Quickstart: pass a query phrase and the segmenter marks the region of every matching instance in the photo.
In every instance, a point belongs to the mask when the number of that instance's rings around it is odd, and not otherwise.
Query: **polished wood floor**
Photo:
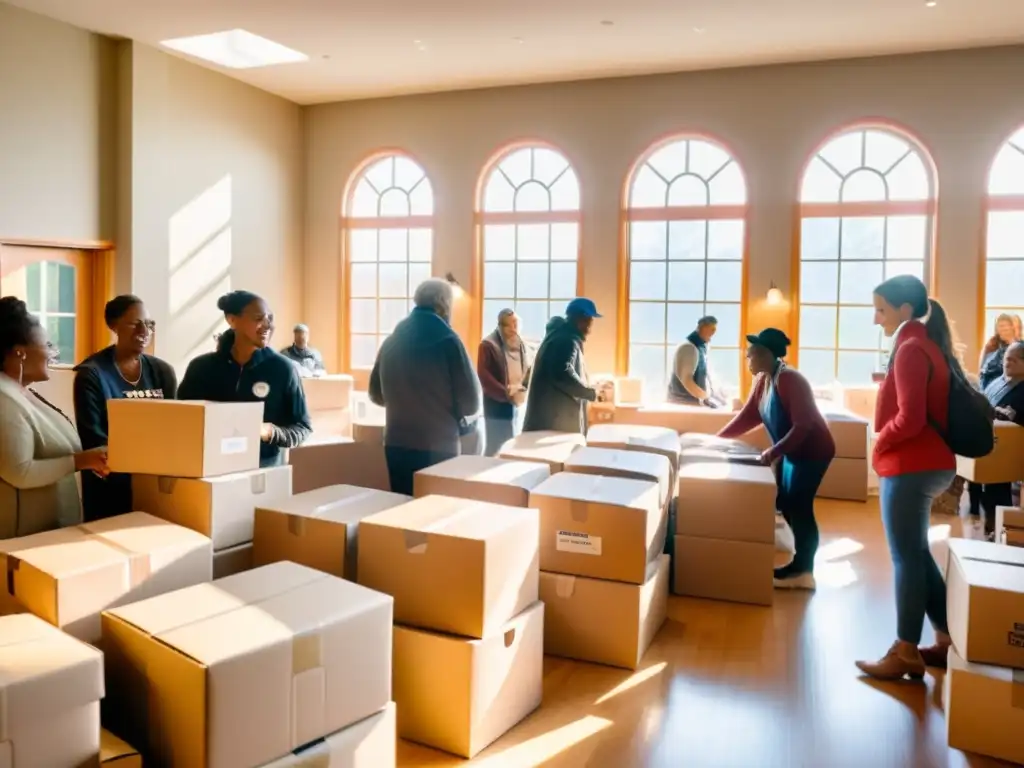
[[[772,609],[671,597],[668,620],[636,673],[548,657],[545,666],[545,698],[541,709],[470,762],[400,741],[398,765],[404,768],[465,765],[475,768],[722,768],[984,768],[1004,764],[956,752],[947,748],[941,699],[941,675],[929,673],[924,683],[878,684],[861,679],[852,661],[882,655],[894,638],[895,626],[891,568],[875,501],[866,504],[819,503],[822,544],[817,567],[819,587],[815,594],[779,593]],[[936,518],[932,533],[960,535],[959,522],[952,518]]]

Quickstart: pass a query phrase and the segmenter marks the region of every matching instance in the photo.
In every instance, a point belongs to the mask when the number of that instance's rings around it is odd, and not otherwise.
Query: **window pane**
[[[432,230],[420,228],[409,230],[409,260],[413,262],[417,262],[430,263],[432,255]]]
[[[379,205],[380,215],[383,217],[402,217],[410,215],[410,205],[407,193],[402,190],[395,189],[391,189],[386,191],[381,195]]]
[[[842,202],[884,201],[887,197],[886,185],[881,175],[871,170],[862,169],[854,172],[845,179],[842,191]]]
[[[490,212],[510,212],[514,210],[515,190],[500,172],[495,171],[491,175],[485,187],[483,206],[484,210]]]
[[[377,264],[353,263],[350,269],[350,296],[357,298],[374,298],[377,294]]]
[[[707,206],[709,199],[709,192],[705,181],[693,175],[684,175],[675,179],[669,186],[668,201],[668,206]]]
[[[910,146],[902,139],[889,132],[876,130],[867,130],[865,134],[865,165],[882,173],[886,173],[910,150]]]
[[[843,176],[847,176],[864,164],[864,132],[860,130],[854,130],[842,134],[832,139],[819,151],[818,156]]]
[[[402,229],[383,229],[378,231],[379,247],[378,254],[380,261],[387,262],[407,261],[408,255],[408,230]]]
[[[368,333],[375,333],[377,329],[377,309],[375,300],[357,299],[350,300],[350,316],[349,321],[350,329],[353,334]]]
[[[702,261],[691,262],[673,262],[669,264],[668,279],[668,299],[675,301],[696,301],[700,302],[704,300],[705,272],[706,263]]]
[[[712,347],[708,354],[708,362],[713,384],[716,388],[725,388],[729,394],[733,394],[740,383],[741,358],[742,352],[734,348]]]
[[[431,268],[430,264],[416,263],[410,263],[408,267],[409,273],[409,296],[411,297],[418,286],[431,277]]]
[[[27,295],[25,299],[29,311],[33,313],[37,313],[41,312],[43,308],[42,289],[42,282],[43,262],[33,262],[25,266],[26,280],[26,291]]]
[[[578,179],[572,169],[568,169],[551,185],[550,190],[551,209],[558,211],[575,211],[580,209],[580,191]]]
[[[551,262],[551,298],[562,299],[570,299],[577,296],[577,264],[573,262]]]
[[[56,317],[46,317],[46,324],[50,342],[54,347],[58,355],[57,362],[66,365],[72,365],[76,363],[75,344],[75,331],[76,322],[75,318],[66,316]]]
[[[567,160],[561,153],[544,147],[539,147],[532,150],[533,158],[532,177],[545,186],[550,186],[557,180],[570,174],[574,176]]]
[[[920,201],[927,200],[931,197],[930,192],[929,173],[920,155],[916,151],[909,154],[894,167],[886,176],[886,180],[889,190],[889,199],[896,201]]]
[[[668,226],[666,222],[642,222],[638,221],[630,223],[630,260],[662,260],[667,258],[667,252]]]
[[[689,156],[688,171],[706,180],[723,171],[727,163],[735,166],[728,152],[719,146],[707,141],[697,139],[689,141]]]
[[[872,353],[839,351],[838,356],[838,381],[845,386],[866,385],[872,383],[872,374],[881,370],[881,353]]]
[[[75,267],[65,264],[57,264],[57,274],[58,292],[57,311],[61,313],[70,313],[72,314],[76,312],[76,272]]]
[[[549,266],[548,262],[538,263],[525,263],[519,262],[517,266],[516,292],[517,298],[528,299],[545,299],[549,297]]]
[[[1016,147],[1013,143],[1006,143],[998,153],[992,167],[989,183],[989,193],[995,195],[1024,194],[1024,138],[1018,133],[1016,138],[1019,143]]]
[[[411,215],[418,216],[428,216],[433,214],[433,197],[432,188],[428,180],[424,179],[409,193],[410,211]]]
[[[799,354],[799,371],[815,386],[829,386],[835,382],[835,353],[831,351],[806,350],[802,348]]]
[[[869,305],[873,304],[873,289],[883,281],[883,264],[880,260],[876,262],[845,262],[841,263],[840,280],[840,303]]]
[[[520,186],[515,195],[514,210],[524,212],[547,211],[551,209],[551,202],[550,195],[546,187],[537,182],[531,181]]]
[[[687,160],[691,150],[692,142],[682,139],[663,146],[651,154],[646,164],[652,167],[662,177],[670,180],[686,172],[688,167]]]
[[[716,334],[713,340],[713,345],[728,346],[734,347],[740,345],[741,315],[741,308],[739,304],[721,304],[707,303],[704,314],[711,315],[717,318],[718,322]],[[687,334],[696,328],[696,318]]]
[[[408,273],[407,264],[379,264],[379,297],[408,297],[410,293],[408,287]]]
[[[630,319],[629,338],[631,343],[638,342],[665,343],[666,304],[659,303],[630,302]]]
[[[688,220],[668,222],[668,258],[674,260],[704,260],[706,256],[708,222],[703,220],[696,221]],[[659,231],[663,234],[663,230]]]
[[[742,293],[742,262],[708,262],[707,267],[707,301],[740,302]]]
[[[372,368],[375,361],[378,347],[376,335],[353,335],[351,338],[351,366],[354,368]]]
[[[409,192],[421,182],[424,178],[424,172],[419,165],[407,157],[397,155],[394,159],[394,185],[405,192]]]
[[[513,186],[517,187],[534,177],[533,167],[534,163],[534,151],[530,148],[522,148],[512,152],[502,159],[498,167],[500,170],[494,173],[505,176]]]
[[[837,341],[837,309],[833,307],[800,306],[800,343],[802,347],[834,348]],[[803,363],[803,351],[799,357]]]
[[[378,217],[378,209],[379,193],[363,178],[356,185],[352,195],[350,215],[356,217]]]
[[[1024,261],[1004,261],[989,261],[986,270],[986,305],[1010,307],[1021,305],[1024,301]]]
[[[874,311],[873,307],[840,307],[839,312],[839,348],[844,349],[872,350],[881,348],[881,329],[873,324]]]
[[[548,304],[544,301],[517,301],[514,308],[516,312],[520,317],[520,335],[529,342],[537,344],[543,339],[546,324],[550,318]]]
[[[514,299],[515,293],[515,264],[510,262],[485,262],[484,267],[484,295],[487,299],[496,298]]]
[[[826,262],[802,261],[801,266],[800,289],[800,303],[835,303],[838,299],[838,263],[833,261]]]
[[[742,171],[737,163],[731,162],[716,175],[709,181],[710,201],[711,205],[737,205],[746,203],[746,195],[745,182]]]
[[[631,266],[630,273],[629,294],[631,299],[664,300],[666,296],[666,262],[634,262]]]
[[[575,223],[559,223],[550,225],[550,234],[551,242],[550,247],[551,259],[557,261],[577,261],[579,256],[579,225]]]
[[[518,260],[547,261],[550,257],[550,224],[530,224],[528,225],[517,225],[517,236],[516,255]]]
[[[802,181],[801,196],[801,201],[809,203],[838,202],[842,180],[836,172],[822,161],[819,157],[814,157],[809,164]]]
[[[486,261],[513,261],[515,257],[515,225],[495,225],[489,224],[484,227],[484,256]]]
[[[633,181],[630,198],[630,206],[636,208],[665,207],[667,200],[667,183],[645,163],[638,171]]]
[[[482,322],[482,336],[486,336],[493,332],[497,326],[498,315],[503,309],[512,308],[513,302],[505,299],[486,299],[483,301]]]
[[[666,365],[666,347],[659,345],[648,345],[632,344],[629,350],[629,376],[644,378],[644,394],[646,399],[655,402],[665,401],[667,389],[668,371]]]
[[[883,259],[884,225],[884,217],[847,217],[842,220],[841,229],[841,259]]]
[[[912,275],[924,281],[924,261],[887,261],[885,265],[885,279],[898,275]]]
[[[394,155],[380,159],[372,165],[365,171],[364,178],[379,192],[386,190],[394,184]]]
[[[993,259],[1024,258],[1024,211],[992,211],[988,216],[987,259]],[[1021,180],[1024,184],[1024,175]]]
[[[923,216],[890,216],[887,222],[888,231],[887,236],[886,258],[901,260],[925,260],[927,250],[927,218]]]
[[[834,260],[839,258],[840,223],[838,218],[804,218],[801,223],[801,260]]]
[[[405,318],[408,313],[409,302],[408,299],[381,299],[378,304],[379,310],[379,329],[382,334],[391,334],[398,322]]]
[[[351,262],[377,262],[378,231],[374,229],[354,229],[349,232],[349,239],[350,249],[349,256]]]
[[[675,346],[682,342],[696,328],[697,322],[701,317],[708,313],[703,303],[668,303],[667,319],[668,327],[667,340],[670,345]],[[717,333],[722,334],[721,324]]]
[[[742,260],[744,248],[744,220],[715,220],[708,223],[708,251],[707,258],[714,260]]]

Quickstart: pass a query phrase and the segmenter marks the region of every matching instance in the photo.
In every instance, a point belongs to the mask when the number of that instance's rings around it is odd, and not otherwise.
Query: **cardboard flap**
[[[363,525],[375,525],[402,529],[407,535],[407,540],[423,544],[426,538],[408,537],[411,532],[448,536],[462,539],[485,540],[522,523],[524,509],[468,499],[431,495],[385,510],[363,520]]]
[[[587,474],[578,474],[565,472],[554,475],[535,489],[532,494],[573,500],[634,508],[647,510],[651,504],[651,496],[653,495],[655,507],[659,503],[657,483],[647,481]]]
[[[555,592],[558,597],[564,599],[569,599],[575,594],[576,581],[576,577],[571,575],[559,574],[553,574],[555,583]]]
[[[770,467],[744,463],[728,462],[709,462],[688,463],[681,467],[679,471],[679,480],[681,487],[685,482],[699,480],[704,481],[709,480],[720,481],[725,480],[733,482],[775,486],[776,482],[774,474]]]
[[[101,729],[100,738],[100,758],[101,764],[110,763],[139,755],[138,751],[116,736],[105,729]]]
[[[481,456],[463,455],[440,463],[420,471],[418,474],[475,482],[509,485],[529,490],[550,476],[550,468],[542,464]]]
[[[638,425],[616,424],[600,424],[589,428],[587,435],[587,443],[591,445],[625,445],[637,447],[648,447],[661,451],[678,454],[679,450],[678,434],[673,430],[662,427]]]
[[[266,510],[294,516],[323,519],[341,523],[356,522],[372,514],[410,501],[411,497],[400,494],[348,485],[333,485],[294,495]]]
[[[640,452],[588,446],[575,452],[566,460],[565,467],[567,471],[576,466],[582,466],[599,468],[604,467],[626,471],[648,474],[653,477],[670,477],[672,466],[668,458],[661,454]]]

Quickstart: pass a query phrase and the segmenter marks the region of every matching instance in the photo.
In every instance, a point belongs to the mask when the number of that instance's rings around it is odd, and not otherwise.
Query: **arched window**
[[[580,187],[575,171],[560,152],[550,147],[532,145],[515,148],[500,157],[487,172],[482,185],[478,221],[482,228],[482,270],[483,276],[481,329],[484,336],[494,330],[500,309],[512,307],[520,317],[520,334],[534,346],[542,340],[547,322],[551,317],[562,314],[568,301],[578,294]]]
[[[991,168],[988,189],[988,215],[986,249],[984,265],[985,275],[985,293],[982,338],[987,338],[993,331],[996,317],[1003,313],[1024,315],[1024,127],[1009,139],[999,151]]]
[[[433,194],[431,184],[424,171],[416,162],[403,155],[392,154],[374,160],[360,171],[348,197],[345,224],[347,240],[346,256],[347,338],[345,361],[348,371],[372,368],[380,345],[411,309],[411,300],[416,287],[431,275],[433,210]]]
[[[628,186],[627,215],[628,223],[627,278],[625,287],[629,307],[625,340],[629,375],[644,378],[646,399],[664,401],[677,347],[695,329],[700,318],[709,314],[719,321],[709,354],[709,366],[713,385],[724,392],[736,395],[740,382],[742,307],[745,246],[746,185],[742,170],[730,153],[714,142],[698,138],[679,138],[657,146],[637,165]]]
[[[814,385],[825,386],[838,382],[847,386],[871,383],[873,373],[885,370],[889,341],[874,324],[873,287],[896,274],[912,274],[928,283],[936,186],[924,151],[898,132],[879,127],[860,127],[847,130],[827,142],[813,157],[804,172],[801,193],[798,366]]]

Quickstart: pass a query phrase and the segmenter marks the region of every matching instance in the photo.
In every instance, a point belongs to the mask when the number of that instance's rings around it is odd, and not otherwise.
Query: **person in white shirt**
[[[708,315],[699,319],[697,327],[676,350],[673,370],[669,380],[667,398],[668,402],[717,408],[724,407],[724,402],[714,394],[707,356],[709,343],[716,333],[718,321],[714,316]]]

